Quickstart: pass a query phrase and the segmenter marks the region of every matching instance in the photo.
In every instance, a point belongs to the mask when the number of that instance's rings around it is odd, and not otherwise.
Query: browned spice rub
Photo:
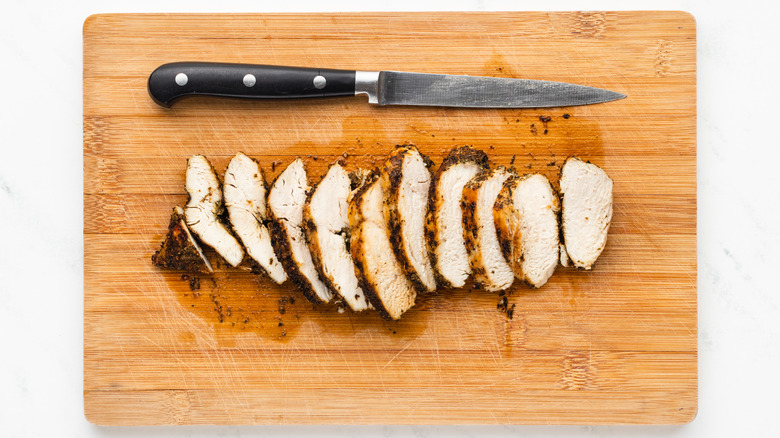
[[[487,170],[480,173],[466,185],[461,203],[461,207],[463,212],[462,221],[464,232],[464,242],[467,250],[470,255],[476,252],[479,239],[478,233],[479,225],[477,222],[477,215],[478,187],[493,174]],[[484,266],[480,264],[476,264],[471,263],[472,275],[476,278],[485,277]]]
[[[318,298],[309,281],[300,271],[294,260],[291,249],[289,245],[289,238],[286,229],[279,220],[274,217],[273,213],[269,208],[269,229],[271,232],[273,249],[291,281],[295,284],[309,301],[317,305],[323,302]]]
[[[514,204],[512,198],[512,192],[515,180],[522,177],[517,176],[513,176],[504,183],[504,188],[499,194],[493,207],[494,217],[494,221],[496,228],[496,232],[503,257],[511,263],[512,260],[513,248],[521,246],[521,234],[519,230],[519,226],[514,219],[516,215],[513,214],[514,208]]]
[[[213,269],[201,250],[194,238],[187,228],[184,218],[183,211],[180,207],[175,207],[169,221],[168,233],[159,250],[154,253],[151,258],[154,265],[166,268],[191,272],[196,273],[213,273]]]

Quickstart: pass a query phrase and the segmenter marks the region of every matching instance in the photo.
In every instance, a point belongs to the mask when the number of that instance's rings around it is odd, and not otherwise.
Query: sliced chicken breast
[[[334,291],[338,293],[352,310],[361,311],[369,308],[369,304],[358,282],[353,261],[348,246],[350,231],[348,212],[348,201],[351,191],[350,175],[337,163],[331,166],[325,176],[310,193],[303,210],[303,227],[313,260],[322,280]]]
[[[175,206],[169,222],[168,233],[160,248],[152,257],[153,264],[161,267],[178,270],[182,270],[190,272],[213,273],[213,269],[197,242],[189,231],[184,218],[184,211],[181,207]]]
[[[463,146],[450,151],[435,174],[431,184],[429,215],[427,223],[429,251],[439,284],[446,287],[462,287],[471,273],[468,253],[465,246],[461,202],[465,185],[481,172],[488,168],[488,157],[484,152],[467,146]]]
[[[562,229],[566,255],[570,260],[572,266],[583,269],[591,269],[593,265],[605,247],[613,210],[613,182],[602,169],[595,165],[573,157],[566,161],[561,171],[560,188],[562,199]]]
[[[351,251],[360,285],[370,302],[385,319],[397,320],[415,304],[416,290],[410,280],[406,277],[402,267],[396,258],[391,246],[384,211],[384,199],[381,180],[375,173],[355,193],[350,200],[349,211],[349,221],[352,232],[351,243]]]
[[[483,172],[473,179],[464,187],[462,204],[464,232],[464,239],[469,256],[470,266],[474,276],[475,282],[488,291],[497,291],[506,290],[514,282],[514,273],[502,253],[497,235],[493,208],[497,198],[504,184],[514,174],[503,167],[499,167],[493,170]]]
[[[494,207],[496,225],[502,250],[517,278],[536,288],[543,286],[553,274],[558,263],[559,255],[559,234],[558,213],[560,209],[559,199],[552,188],[548,179],[539,173],[509,179],[505,184]]]
[[[284,269],[273,251],[270,234],[266,225],[268,220],[266,209],[266,189],[264,175],[257,162],[244,154],[239,152],[230,162],[226,170],[224,180],[224,201],[233,230],[245,247],[247,253],[254,262],[262,268],[274,282],[280,284],[288,279]]]
[[[421,292],[433,292],[436,288],[436,281],[428,250],[425,229],[431,180],[431,174],[429,170],[433,163],[413,145],[404,145],[396,148],[385,163],[382,174],[383,188],[387,201],[387,217],[391,243],[396,256],[401,264],[408,277]]]
[[[303,211],[309,187],[305,167],[302,160],[299,158],[294,161],[275,179],[268,196],[268,202],[271,234],[274,250],[290,278],[301,290],[308,300],[314,303],[329,302],[332,297],[331,291],[319,277],[302,229]]]
[[[193,155],[188,161],[185,186],[189,199],[184,209],[186,223],[189,228],[202,242],[211,247],[233,267],[239,266],[245,253],[238,241],[231,233],[227,225],[222,221],[223,203],[222,193],[216,171],[206,157],[201,155]]]

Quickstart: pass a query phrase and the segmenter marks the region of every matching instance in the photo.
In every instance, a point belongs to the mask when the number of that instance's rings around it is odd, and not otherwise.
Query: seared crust
[[[353,171],[349,173],[350,185],[350,190],[355,191],[365,183],[367,178],[375,171],[371,170],[368,170],[360,168]]]
[[[315,185],[307,194],[306,200],[303,211],[302,228],[306,242],[310,250],[315,267],[320,278],[327,287],[334,291],[338,290],[329,277],[325,273],[322,261],[322,251],[319,243],[317,227],[312,216],[310,204],[313,195],[316,189]]]
[[[437,171],[433,174],[430,189],[428,213],[426,223],[426,235],[431,262],[433,267],[437,282],[440,287],[444,287],[453,288],[452,284],[439,273],[438,264],[436,253],[436,248],[440,245],[441,241],[437,226],[437,202],[440,196],[439,181],[443,173],[454,165],[466,162],[472,162],[486,169],[489,167],[487,155],[482,150],[475,149],[470,146],[460,146],[452,149],[442,162]],[[442,188],[443,191],[448,188]]]
[[[269,228],[271,232],[273,249],[286,271],[289,278],[301,291],[308,300],[315,304],[323,303],[316,294],[310,282],[300,271],[294,260],[289,242],[289,236],[285,226],[278,220],[269,208]]]
[[[488,158],[487,154],[483,151],[472,147],[468,145],[457,147],[452,149],[445,158],[437,171],[437,175],[439,175],[453,165],[466,162],[473,162],[485,168],[489,167]]]
[[[191,239],[191,235],[187,229],[182,211],[179,207],[175,207],[170,218],[167,236],[161,245],[160,249],[153,254],[151,258],[154,265],[169,269],[180,270],[195,273],[213,273],[212,269],[203,258],[196,243]]]
[[[402,220],[399,213],[398,204],[399,193],[403,178],[403,162],[407,153],[414,151],[419,153],[428,169],[434,165],[430,158],[423,154],[413,145],[398,145],[384,164],[382,175],[382,184],[385,197],[385,211],[388,226],[390,242],[396,257],[406,275],[419,292],[429,292],[413,265],[411,259],[404,249],[409,245],[404,241],[406,236],[402,231]],[[426,207],[431,206],[429,201]],[[426,218],[429,213],[426,209]]]
[[[480,278],[484,278],[486,274],[482,263],[474,263],[472,259],[477,251],[477,247],[479,243],[479,225],[477,221],[477,205],[479,189],[483,182],[490,177],[491,171],[485,170],[479,174],[464,187],[461,203],[461,207],[463,212],[462,221],[464,233],[464,242],[469,256],[472,274],[478,283]]]
[[[505,183],[493,207],[494,213],[494,221],[496,228],[497,236],[502,254],[509,263],[516,275],[518,275],[520,266],[515,263],[512,255],[515,247],[519,249],[522,241],[522,235],[520,231],[518,219],[512,198],[514,189],[519,181],[526,177],[511,176]]]
[[[367,279],[365,265],[366,265],[365,254],[362,250],[365,243],[363,240],[363,230],[364,220],[360,206],[362,199],[366,192],[379,177],[379,173],[375,171],[371,171],[365,178],[361,186],[355,191],[350,200],[349,205],[349,217],[351,233],[350,246],[350,250],[353,260],[355,266],[355,270],[360,286],[369,302],[378,312],[381,317],[387,320],[394,320],[391,316],[381,300],[377,291],[372,282]]]

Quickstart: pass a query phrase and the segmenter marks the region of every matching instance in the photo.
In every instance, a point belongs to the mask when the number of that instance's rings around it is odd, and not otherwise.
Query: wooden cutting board
[[[520,423],[560,424],[683,423],[693,419],[697,409],[696,145],[695,21],[681,12],[566,12],[562,13],[384,13],[293,15],[97,15],[84,24],[84,404],[89,421],[110,425],[163,424],[411,423],[415,424]],[[470,144],[487,151],[494,163],[540,172],[555,180],[564,158],[574,154],[602,166],[615,181],[614,218],[607,246],[592,273],[560,268],[547,285],[537,291],[515,284],[506,296],[514,318],[497,309],[503,297],[470,287],[423,296],[399,323],[382,321],[376,314],[339,313],[335,307],[310,305],[292,285],[278,286],[245,270],[220,266],[214,277],[189,278],[153,267],[149,259],[164,237],[171,209],[187,200],[183,187],[186,157],[204,153],[221,172],[232,155],[240,150],[260,160],[270,180],[296,156],[303,156],[315,182],[333,160],[344,157],[349,168],[378,164],[396,143],[415,143],[437,163],[452,146]],[[145,91],[148,74],[161,63],[187,60],[238,62],[534,78],[591,85],[628,94],[628,99],[594,106],[537,110],[474,110],[369,106],[362,97],[313,101],[255,102],[193,98],[166,110],[155,105]]]

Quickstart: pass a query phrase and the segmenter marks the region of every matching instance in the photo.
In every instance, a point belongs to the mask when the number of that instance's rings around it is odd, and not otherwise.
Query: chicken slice
[[[571,265],[575,267],[587,270],[591,268],[605,247],[613,210],[613,199],[612,194],[613,182],[602,169],[593,164],[585,162],[573,156],[566,161],[561,171],[560,188],[562,199],[562,216],[563,244]]]
[[[470,265],[475,281],[488,291],[497,291],[506,290],[514,282],[514,275],[502,252],[497,235],[493,208],[499,193],[507,180],[514,174],[503,167],[499,167],[491,171],[484,171],[465,186],[462,204],[464,233],[464,239],[469,256]]]
[[[303,211],[303,227],[315,265],[323,282],[340,295],[353,311],[361,311],[370,308],[362,289],[359,286],[352,257],[348,248],[350,233],[348,214],[348,200],[351,190],[350,176],[340,164],[332,164],[327,173],[310,193]]]
[[[351,239],[351,252],[361,287],[369,300],[383,318],[396,320],[415,304],[416,291],[412,283],[405,275],[403,269],[393,253],[388,233],[387,223],[384,214],[384,200],[381,179],[374,173],[355,193],[350,199],[349,212],[349,220],[352,234]]]
[[[465,246],[461,204],[464,186],[478,174],[488,168],[488,159],[485,153],[467,146],[452,149],[439,168],[432,179],[429,212],[427,226],[429,251],[439,284],[448,287],[462,287],[471,273],[468,254]]]
[[[569,267],[571,264],[571,262],[567,253],[565,245],[561,242],[559,253],[560,251],[559,259],[560,257],[560,262],[561,266],[565,267]]]
[[[216,171],[206,157],[201,155],[193,155],[188,161],[185,186],[189,199],[184,209],[186,224],[189,228],[202,242],[211,247],[233,267],[238,266],[242,261],[244,252],[241,246],[220,217],[223,210],[222,193]]]
[[[559,199],[553,190],[548,179],[539,173],[516,178],[512,178],[506,182],[494,207],[496,225],[503,253],[513,270],[517,278],[536,288],[543,286],[552,275],[557,266],[559,257],[559,236],[558,213],[560,209]]]
[[[223,189],[224,193],[224,200],[230,222],[235,233],[239,237],[251,259],[264,270],[273,281],[280,284],[287,280],[287,276],[272,247],[270,234],[266,225],[267,220],[266,203],[266,189],[264,175],[257,162],[249,157],[242,153],[237,153],[230,162],[225,173]]]
[[[190,272],[213,273],[213,268],[190,232],[184,220],[184,211],[181,207],[175,206],[169,222],[168,233],[160,248],[152,257],[152,261],[155,265],[171,269],[182,270]]]
[[[289,165],[276,179],[272,185],[268,198],[270,224],[273,247],[288,275],[312,303],[329,302],[332,297],[332,293],[319,277],[302,229],[303,209],[309,187],[305,168],[302,160],[298,158]]]
[[[421,291],[433,292],[436,288],[436,281],[427,246],[425,228],[431,180],[430,166],[434,164],[413,145],[398,146],[386,161],[382,174],[383,188],[387,201],[387,217],[391,243],[396,256],[410,280]]]

